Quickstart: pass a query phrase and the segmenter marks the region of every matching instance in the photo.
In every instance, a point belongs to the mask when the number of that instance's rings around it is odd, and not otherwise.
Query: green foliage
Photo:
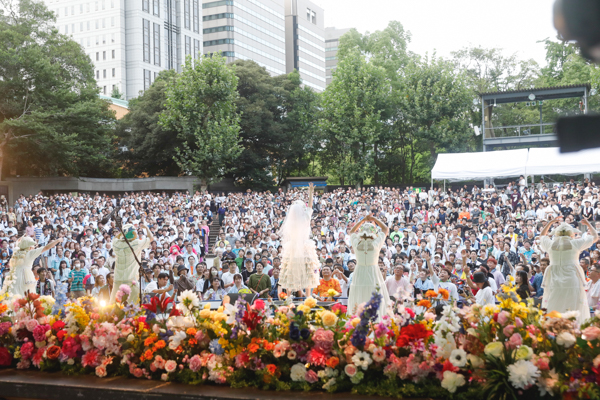
[[[205,185],[225,175],[229,167],[242,151],[239,145],[240,117],[236,110],[236,102],[239,96],[237,90],[238,79],[233,70],[225,64],[225,58],[218,53],[211,57],[203,58],[193,63],[191,57],[187,58],[183,70],[167,87],[166,109],[161,113],[160,122],[163,129],[174,130],[182,141],[181,147],[177,147],[175,159],[180,168],[185,172],[199,177]]]
[[[171,129],[164,129],[159,122],[159,116],[165,109],[167,85],[175,80],[177,73],[173,70],[167,70],[161,72],[153,84],[139,97],[130,101],[129,106],[130,111],[125,117],[118,121],[116,131],[120,140],[120,144],[128,147],[129,151],[121,154],[119,158],[123,159],[125,175],[138,176],[145,174],[149,176],[163,175],[176,176],[183,173],[174,158],[176,148],[182,145],[182,141],[178,136],[176,131]]]
[[[0,157],[3,161],[3,165],[15,167],[18,173],[26,175],[68,175],[104,176],[110,173],[111,139],[110,134],[114,121],[114,116],[108,107],[108,103],[97,98],[98,90],[93,75],[93,66],[81,47],[75,42],[52,27],[54,16],[43,3],[30,0],[1,0],[4,11],[0,16],[0,108]]]

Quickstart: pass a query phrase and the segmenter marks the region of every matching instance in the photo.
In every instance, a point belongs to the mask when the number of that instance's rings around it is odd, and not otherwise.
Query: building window
[[[95,29],[99,29],[99,21],[97,18],[95,21]]]
[[[113,93],[116,92],[117,88],[117,86],[118,85],[114,84],[112,86],[112,91]]]
[[[107,93],[107,86],[103,86],[103,94],[106,95]]]
[[[80,4],[80,14],[83,14],[84,10],[83,4],[84,3]]]
[[[205,16],[203,16],[203,21],[207,21],[220,19],[229,18],[231,19],[235,17],[233,17],[233,13],[219,13],[221,14],[216,14]]]
[[[199,15],[200,11],[199,4],[199,0],[193,0],[193,31],[197,33],[201,32],[200,31],[200,23],[199,25],[200,17]]]
[[[96,61],[99,61],[100,58],[99,54],[101,53],[97,52],[96,53]]]
[[[95,11],[98,11],[99,9],[99,4],[96,0],[95,5]]]
[[[106,69],[104,69],[103,72],[103,78],[106,78],[107,76]]]
[[[100,38],[98,34],[96,37],[96,45],[99,45],[99,38]]]
[[[115,34],[113,34],[115,33],[111,34],[111,42],[114,43],[115,43]]]
[[[150,11],[149,4],[149,0],[142,0],[142,10],[149,13]]]
[[[154,64],[160,67],[161,63],[160,40],[160,24],[155,24],[153,25],[154,31]]]
[[[87,29],[89,32],[90,28],[91,30],[90,21],[87,21]]]
[[[199,59],[201,53],[200,46],[200,41],[196,39],[194,39],[194,49],[193,58],[195,59]]]
[[[115,25],[115,17],[111,17],[111,26],[114,27]]]
[[[69,29],[68,24],[66,24],[65,27],[65,34],[68,34],[69,32],[68,33]]]
[[[100,71],[98,70],[96,70],[96,79],[99,79],[100,77]]]
[[[143,19],[143,61],[149,63],[151,62],[150,57],[150,21],[145,19]]]
[[[106,18],[102,18],[102,28],[105,28],[106,26]]]
[[[102,0],[102,10],[106,9],[105,8],[105,0]]]
[[[151,85],[151,71],[149,70],[144,69],[143,71],[144,73],[144,90],[147,90]]]
[[[116,57],[116,50],[112,50],[112,59],[115,59]]]
[[[310,8],[307,8],[306,11],[307,20],[310,21],[311,19],[311,12]]]
[[[80,22],[80,31],[81,33],[84,29],[84,27],[83,22]]]
[[[154,15],[159,16],[160,16],[160,0],[153,0],[153,11]]]
[[[106,51],[103,51],[103,60],[106,60]]]
[[[106,44],[106,35],[102,35],[102,44]]]
[[[184,28],[189,30],[191,29],[190,16],[191,18],[190,7],[190,1],[192,0],[184,0]]]
[[[116,68],[112,68],[112,77],[116,77]]]
[[[185,56],[191,55],[192,48],[191,41],[191,37],[187,36],[185,36]]]
[[[316,25],[317,24],[317,20],[316,13],[315,11],[312,11],[312,20],[311,22]]]
[[[233,0],[219,0],[221,1],[216,1],[207,3],[203,3],[202,6],[203,9],[207,8],[211,8],[225,5],[230,6],[234,5],[233,4]]]
[[[207,41],[203,42],[203,46],[206,47],[218,45],[227,44],[234,44],[234,39],[221,39],[217,40]]]

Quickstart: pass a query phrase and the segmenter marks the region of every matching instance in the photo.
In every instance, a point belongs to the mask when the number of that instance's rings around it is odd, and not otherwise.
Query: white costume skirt
[[[579,316],[577,320],[580,324],[590,318],[590,311],[583,282],[584,276],[580,266],[576,265],[563,266],[555,265],[551,265],[545,270],[542,286],[544,289],[542,304],[542,308],[546,308],[548,312],[555,311],[562,313],[569,311],[579,311]]]
[[[304,290],[308,288],[316,288],[319,284],[319,269],[320,265],[314,243],[308,239],[303,242],[298,243],[294,242],[284,244],[279,282],[282,288],[292,291]]]
[[[382,296],[381,304],[378,310],[379,319],[387,313],[387,308],[390,303],[390,299],[385,282],[378,265],[372,265],[370,266],[357,266],[353,272],[352,281],[349,291],[348,307],[347,310],[348,315],[355,315],[359,305],[368,302],[371,298],[377,287],[379,287],[379,292]]]

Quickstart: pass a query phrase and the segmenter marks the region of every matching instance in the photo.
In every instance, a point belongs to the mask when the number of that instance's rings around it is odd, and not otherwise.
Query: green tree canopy
[[[30,0],[0,0],[4,12],[0,16],[0,119],[0,158],[5,166],[15,167],[19,173],[35,175],[60,175],[64,174],[94,176],[103,176],[110,170],[111,142],[110,134],[115,117],[108,107],[108,103],[98,98],[98,89],[93,76],[93,66],[79,45],[53,28],[54,16],[43,3]],[[0,178],[2,175],[2,165],[0,165]]]
[[[203,186],[225,175],[242,150],[239,144],[240,117],[236,109],[236,102],[239,96],[237,90],[238,79],[232,68],[227,66],[224,58],[218,53],[210,57],[202,58],[194,62],[188,55],[182,72],[172,81],[168,81],[166,108],[161,114],[160,123],[163,129],[176,131],[183,144],[176,148],[175,159],[181,169],[200,178]]]

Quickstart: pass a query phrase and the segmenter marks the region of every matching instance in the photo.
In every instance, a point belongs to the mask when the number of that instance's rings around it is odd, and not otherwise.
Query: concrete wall
[[[5,181],[0,183],[0,193],[3,188],[8,187],[9,202],[13,204],[16,199],[22,194],[26,196],[31,195],[35,195],[41,191],[52,193],[81,192],[98,192],[102,193],[107,192],[120,193],[134,191],[186,191],[193,192],[194,185],[198,185],[201,182],[195,177],[163,177],[141,178],[121,179],[58,177],[48,177],[44,178],[9,178]]]

